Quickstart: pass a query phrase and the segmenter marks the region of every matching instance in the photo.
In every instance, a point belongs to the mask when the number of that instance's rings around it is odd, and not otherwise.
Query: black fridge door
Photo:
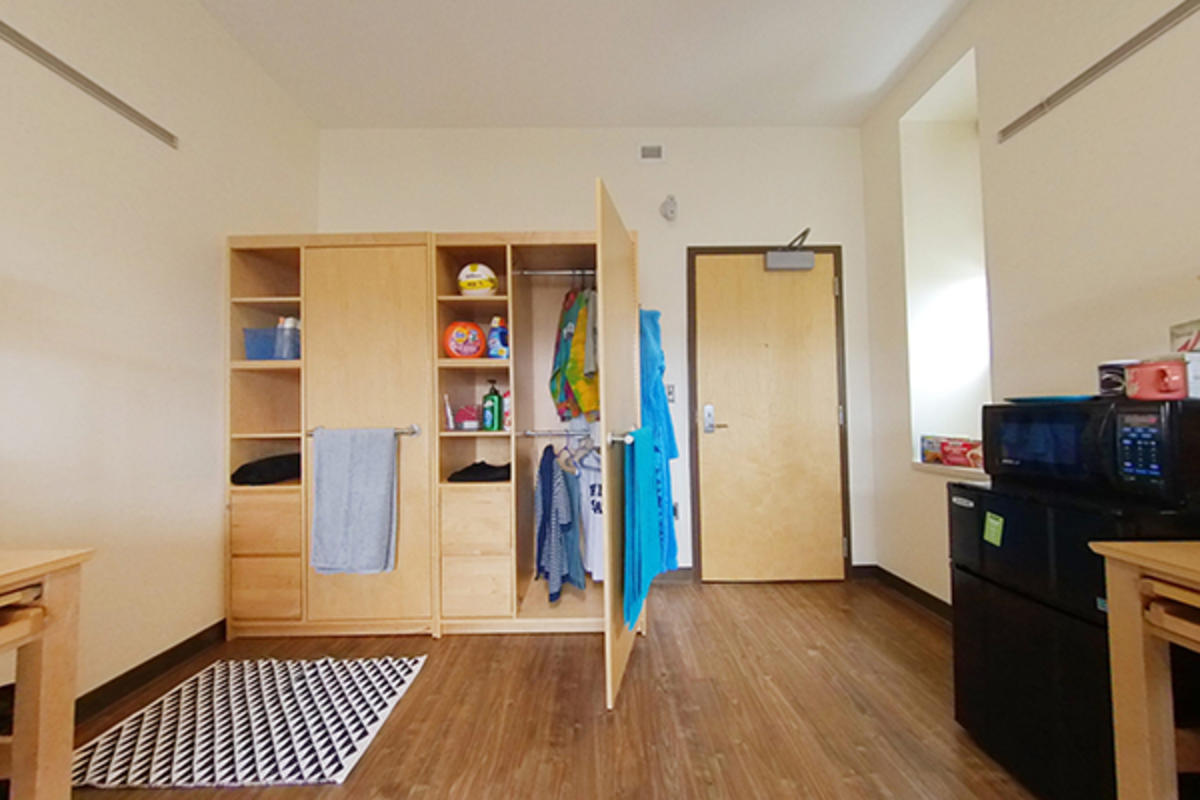
[[[978,520],[974,531],[964,531],[960,534],[977,540],[980,553],[978,574],[988,580],[1046,602],[1054,602],[1055,587],[1050,520],[1047,505],[1021,497],[989,491],[980,495]]]
[[[1106,630],[956,568],[953,573],[955,717],[988,754],[1040,797],[1050,800],[1113,800],[1115,791]]]

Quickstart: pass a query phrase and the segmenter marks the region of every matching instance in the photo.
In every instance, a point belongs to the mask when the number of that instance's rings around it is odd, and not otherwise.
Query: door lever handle
[[[703,410],[703,431],[706,433],[712,433],[719,429],[727,428],[730,426],[725,423],[717,423],[715,420],[715,412],[713,404],[709,403],[704,405]]]

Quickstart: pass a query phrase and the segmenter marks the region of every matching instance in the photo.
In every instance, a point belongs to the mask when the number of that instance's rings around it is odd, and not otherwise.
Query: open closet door
[[[606,706],[612,710],[636,637],[624,622],[625,518],[624,483],[624,444],[610,441],[640,427],[639,331],[635,242],[622,221],[602,181],[596,180],[598,325],[599,397],[602,429],[607,433],[602,444],[603,515],[606,539],[606,578],[603,582],[606,684]]]

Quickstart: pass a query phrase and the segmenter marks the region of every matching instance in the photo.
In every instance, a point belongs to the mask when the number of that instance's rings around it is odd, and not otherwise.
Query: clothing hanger
[[[602,467],[599,455],[594,446],[590,446],[587,451],[581,456],[576,459],[581,468],[588,468],[598,470]]]
[[[565,471],[573,475],[578,475],[579,471],[579,467],[575,460],[575,458],[569,447],[565,446],[557,453],[557,460],[560,467]]]

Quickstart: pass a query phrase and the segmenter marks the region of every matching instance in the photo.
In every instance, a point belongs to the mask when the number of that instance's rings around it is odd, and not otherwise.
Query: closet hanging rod
[[[549,270],[517,270],[513,270],[512,274],[516,276],[579,276],[596,275],[596,269],[571,269]]]
[[[526,430],[521,432],[521,436],[530,438],[553,437],[563,436],[566,437],[586,437],[591,435],[587,432],[579,432],[560,430]]]
[[[394,428],[395,435],[400,436],[417,436],[421,433],[420,428],[416,423],[403,428]],[[316,429],[309,429],[306,433],[306,437],[312,437]]]

